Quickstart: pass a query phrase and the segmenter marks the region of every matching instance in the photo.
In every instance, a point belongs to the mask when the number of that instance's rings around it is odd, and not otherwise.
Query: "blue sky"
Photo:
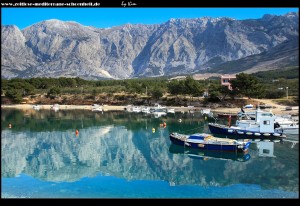
[[[86,26],[93,26],[99,28],[105,28],[130,23],[135,24],[139,23],[148,24],[154,24],[166,22],[171,18],[199,18],[204,16],[215,17],[230,17],[238,20],[247,19],[255,19],[260,18],[265,14],[283,15],[289,12],[298,12],[299,8],[73,8],[1,8],[2,25],[15,25],[22,29],[33,24],[44,20],[53,19],[57,19],[65,21],[75,21]]]

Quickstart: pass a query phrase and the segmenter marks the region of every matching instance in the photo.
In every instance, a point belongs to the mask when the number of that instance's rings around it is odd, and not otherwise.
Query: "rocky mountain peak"
[[[1,72],[2,78],[19,77],[23,78],[48,76],[53,77],[63,76],[68,77],[79,77],[87,79],[112,78],[120,79],[144,76],[155,76],[197,73],[205,72],[212,68],[217,68],[227,62],[235,61],[253,55],[257,55],[265,52],[270,53],[277,46],[292,39],[297,39],[299,34],[299,23],[298,12],[292,12],[281,16],[271,15],[264,15],[261,19],[237,20],[226,17],[215,18],[207,17],[188,19],[171,19],[165,23],[149,25],[143,24],[126,24],[104,29],[89,26],[85,26],[73,21],[63,21],[56,19],[46,20],[27,27],[21,31],[17,26],[1,26],[2,35]],[[274,64],[273,68],[279,68],[278,64]],[[225,72],[230,73],[231,67]],[[289,51],[281,53],[287,55]],[[288,57],[283,58],[275,57],[288,60]],[[288,61],[283,65],[289,65]],[[251,68],[243,68],[243,71]],[[221,72],[225,70],[220,67]],[[262,61],[267,58],[260,58]]]

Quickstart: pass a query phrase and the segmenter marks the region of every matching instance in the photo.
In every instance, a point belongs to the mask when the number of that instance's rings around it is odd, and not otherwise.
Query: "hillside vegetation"
[[[86,80],[79,78],[67,78],[63,77],[57,78],[40,78],[1,80],[1,84],[2,104],[20,103],[45,104],[52,104],[56,103],[63,104],[80,104],[87,105],[95,103],[117,105],[135,104],[140,105],[150,105],[159,102],[166,105],[181,106],[192,105],[199,106],[214,103],[231,105],[234,104],[236,98],[248,97],[248,99],[255,98],[277,99],[284,98],[288,95],[291,99],[295,99],[293,104],[298,104],[299,94],[298,95],[299,83],[299,71],[298,67],[284,68],[281,73],[277,70],[262,72],[251,74],[240,73],[232,84],[235,90],[231,91],[220,85],[220,79],[195,80],[189,76],[182,80],[170,80],[166,78],[145,78],[121,80]]]

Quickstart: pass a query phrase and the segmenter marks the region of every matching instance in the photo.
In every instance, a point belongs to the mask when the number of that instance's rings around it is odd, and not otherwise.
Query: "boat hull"
[[[251,131],[249,131],[242,129],[238,129],[230,128],[225,125],[213,124],[209,123],[211,124],[208,124],[210,132],[213,134],[220,134],[232,137],[238,139],[250,139],[248,138],[257,139],[279,139],[287,137],[283,134],[275,133],[263,133]]]
[[[299,127],[295,128],[283,128],[283,133],[286,134],[296,134],[294,135],[299,134]]]

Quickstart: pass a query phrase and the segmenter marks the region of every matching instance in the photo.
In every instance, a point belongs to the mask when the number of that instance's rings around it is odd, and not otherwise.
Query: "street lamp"
[[[287,100],[288,98],[288,87],[286,87],[286,88]]]

